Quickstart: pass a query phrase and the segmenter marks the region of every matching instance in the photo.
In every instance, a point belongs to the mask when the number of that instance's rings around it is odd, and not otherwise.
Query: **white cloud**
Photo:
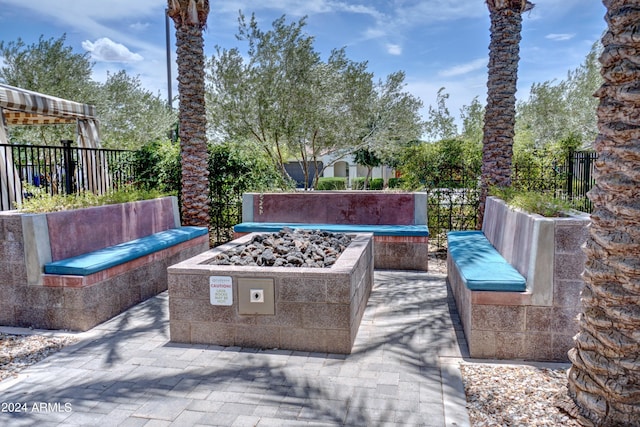
[[[402,53],[402,46],[401,46],[397,44],[388,43],[386,46],[387,52],[392,55],[401,55]]]
[[[146,30],[150,25],[149,23],[145,23],[137,22],[135,23],[130,25],[129,27],[135,31],[141,32],[142,31]]]
[[[487,58],[480,58],[464,64],[456,65],[447,69],[439,71],[438,75],[444,77],[450,77],[462,75],[481,69],[487,66],[488,60]]]
[[[561,33],[551,33],[547,35],[544,38],[556,41],[565,41],[570,40],[575,37],[575,34]]]
[[[22,0],[2,0],[2,2],[25,9],[30,10],[35,14],[41,15],[61,26],[71,29],[75,32],[84,33],[91,37],[98,37],[102,36],[116,39],[142,50],[163,52],[163,49],[159,49],[143,40],[122,31],[122,27],[114,26],[112,22],[125,22],[133,17],[140,20],[156,16],[162,16],[167,3],[162,0],[122,0],[98,1],[92,2],[88,8],[86,0],[59,0],[55,3],[55,7],[43,7],[42,2],[26,2]]]
[[[96,40],[95,42],[87,41],[82,42],[82,47],[86,50],[91,53],[92,58],[98,61],[111,62],[122,62],[124,63],[142,61],[143,57],[136,53],[131,52],[126,46],[115,42],[108,38],[104,37]]]

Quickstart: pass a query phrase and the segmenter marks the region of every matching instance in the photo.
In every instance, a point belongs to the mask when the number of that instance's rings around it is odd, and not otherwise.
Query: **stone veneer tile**
[[[530,332],[526,335],[522,357],[522,358],[532,360],[530,359],[552,361],[554,360],[553,345],[553,334],[549,332],[538,333]]]
[[[574,335],[560,334],[554,334],[552,341],[552,360],[558,361],[569,362],[568,354],[567,354],[570,349],[574,347],[575,344],[574,339]]]
[[[200,343],[204,344],[215,343],[222,346],[234,346],[235,326],[236,325],[223,323],[216,323],[193,321],[191,323],[191,338],[190,342],[196,344]]]
[[[187,321],[174,321],[172,320],[169,326],[170,340],[174,342],[191,343],[191,323]]]
[[[63,288],[49,288],[37,286],[29,286],[27,287],[21,287],[20,295],[21,294],[19,304],[35,308],[62,308],[64,305]]]
[[[555,332],[562,334],[572,335],[578,332],[578,324],[577,317],[581,310],[581,306],[577,306],[573,307],[553,307],[553,320],[552,327]]]
[[[581,225],[573,224],[562,225],[560,222],[556,222],[555,227],[555,249],[556,253],[563,253],[580,252],[582,246],[586,240],[588,233],[588,229],[582,223]]]
[[[551,307],[530,306],[526,308],[526,331],[543,332],[550,332],[553,319],[553,308]]]
[[[584,287],[584,283],[583,280],[556,280],[554,287],[553,305],[560,307],[575,307],[580,305],[580,293]]]
[[[107,320],[117,315],[123,311],[119,304],[118,300],[112,297],[108,299],[101,299],[102,302],[94,306],[95,314],[97,320],[96,324]],[[83,308],[85,311],[88,307]]]
[[[586,257],[582,252],[577,253],[567,254],[555,254],[554,271],[554,280],[575,280],[580,278],[584,269]]]
[[[295,328],[286,328],[281,331],[280,338],[281,347],[284,348],[296,351],[325,352],[327,348],[327,339],[325,330],[314,330]]]
[[[344,280],[334,282],[331,286],[327,286],[326,302],[335,303],[348,304],[350,300],[351,292],[351,288],[350,283]],[[363,273],[362,279],[365,280],[367,275]],[[353,276],[357,278],[357,274]]]
[[[170,291],[172,297],[194,299],[210,299],[209,288],[209,276],[203,275],[173,274],[168,276],[168,284]]]
[[[135,305],[141,301],[140,292],[140,288],[134,284],[138,283],[135,281],[131,282],[124,280],[117,283],[116,287],[116,291],[118,296],[118,305],[122,310],[126,309]]]
[[[470,356],[474,358],[495,358],[497,349],[496,332],[491,331],[473,330],[470,335],[465,336],[469,346]]]
[[[180,298],[171,298],[169,301],[170,318],[180,321],[192,321],[213,322],[213,311],[209,302],[209,301]],[[224,317],[217,314],[217,320],[225,321]],[[226,307],[218,307],[220,311],[227,312]]]
[[[261,316],[257,319],[257,323],[265,325],[274,325],[295,328],[301,328],[304,322],[303,317],[303,309],[304,305],[303,303],[289,302],[275,302],[275,309],[276,315],[274,316],[269,315]]]
[[[81,309],[84,307],[95,305],[98,300],[95,295],[95,292],[90,292],[86,290],[90,288],[63,288],[63,292],[64,304],[65,308],[70,309]]]
[[[14,305],[5,303],[4,301],[0,300],[0,325],[11,325],[15,324],[15,312]]]
[[[242,347],[261,348],[280,348],[280,328],[276,326],[252,325],[236,325],[235,330],[235,334],[234,345]]]
[[[14,284],[11,283],[7,284],[0,284],[0,305],[7,305],[12,306],[18,301],[20,301],[20,297],[23,291],[20,289],[24,286],[18,286]]]
[[[472,329],[475,330],[506,331],[516,332],[517,331],[524,331],[525,325],[525,307],[519,306],[505,306],[483,305],[475,305],[471,307]]]
[[[324,278],[313,278],[305,279],[305,286],[300,286],[300,277],[282,277],[279,282],[278,301],[295,302],[325,302],[327,299],[327,284]]]
[[[64,329],[83,330],[87,330],[107,319],[103,317],[102,319],[98,317],[97,309],[84,308],[79,310],[71,309],[56,310],[55,315],[55,325],[51,325],[53,329]]]
[[[496,357],[500,359],[521,359],[525,358],[525,345],[527,337],[527,334],[518,332],[496,332]]]
[[[305,328],[324,329],[342,329],[349,330],[350,326],[350,312],[349,305],[337,304],[306,304],[303,309],[303,323]]]
[[[327,347],[326,351],[330,353],[334,353],[347,354],[351,353],[352,344],[355,337],[350,331],[334,330],[325,330],[326,334]]]

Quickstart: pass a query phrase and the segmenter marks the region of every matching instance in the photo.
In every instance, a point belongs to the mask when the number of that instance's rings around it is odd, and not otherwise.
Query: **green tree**
[[[411,146],[406,151],[403,161],[399,167],[403,174],[403,178],[409,188],[413,189],[426,188],[457,188],[468,186],[475,188],[480,172],[480,166],[481,146],[477,144],[470,144],[462,138],[453,138],[430,142],[425,142]]]
[[[206,25],[209,12],[209,0],[168,0],[167,14],[174,22],[176,30],[178,77],[178,86],[180,103],[179,116],[179,132],[181,151],[182,177],[182,220],[187,225],[210,226],[208,166],[206,127],[204,47],[203,30]]]
[[[421,102],[404,90],[404,73],[398,72],[375,84],[365,62],[355,62],[348,59],[344,49],[333,50],[327,61],[323,61],[313,47],[313,37],[303,32],[306,24],[304,18],[295,23],[287,23],[284,16],[274,21],[272,30],[265,32],[259,29],[254,16],[248,23],[241,13],[238,38],[248,43],[247,61],[238,49],[219,50],[209,63],[209,117],[214,129],[220,134],[222,139],[249,138],[254,140],[286,178],[284,163],[293,158],[301,163],[308,179],[307,164],[318,161],[320,156],[330,154],[339,159],[361,148],[367,148],[382,158],[391,156],[398,151],[393,147],[418,138],[422,130],[419,113]]]
[[[354,156],[354,160],[356,164],[367,167],[367,174],[364,181],[364,189],[366,190],[368,187],[372,172],[373,168],[377,167],[381,165],[381,159],[372,151],[366,148],[362,148],[355,151]]]
[[[210,144],[208,149],[209,153],[209,190],[211,202],[211,217],[216,219],[216,235],[212,235],[215,244],[223,243],[232,239],[234,225],[241,221],[242,201],[242,193],[251,191],[255,192],[266,191],[273,188],[274,183],[278,182],[279,178],[278,171],[271,167],[264,154],[257,150],[253,150],[242,142],[227,142],[219,144]]]
[[[460,136],[467,141],[474,142],[480,144],[482,143],[483,135],[484,117],[485,109],[479,101],[477,96],[472,99],[472,100],[470,105],[463,105],[460,111],[460,115],[462,122],[462,131]]]
[[[594,43],[584,62],[576,69],[568,72],[567,78],[558,82],[550,81],[532,84],[529,99],[518,103],[516,126],[516,137],[521,140],[523,135],[532,139],[532,143],[538,148],[557,142],[568,137],[578,137],[582,146],[590,145],[597,133],[597,120],[596,115],[597,99],[593,95],[602,83],[599,64],[597,59],[601,52],[601,47],[600,43]]]
[[[305,19],[288,24],[284,16],[273,22],[273,29],[265,32],[259,29],[254,15],[249,22],[240,13],[238,38],[248,44],[246,62],[238,49],[224,50],[219,49],[209,63],[209,117],[214,129],[220,133],[223,139],[253,139],[287,179],[284,164],[293,157],[305,164],[357,135],[357,123],[371,92],[371,75],[365,72],[366,64],[349,61],[343,50],[334,50],[327,61],[323,62],[313,46],[314,38],[304,33]],[[350,128],[345,125],[350,122],[355,125]]]
[[[380,80],[373,88],[372,98],[367,105],[364,128],[365,132],[361,138],[354,144],[355,150],[366,149],[372,151],[381,162],[389,165],[394,163],[404,149],[420,138],[425,125],[420,116],[420,109],[423,105],[422,101],[405,90],[406,85],[404,81],[406,74],[402,71],[398,71],[387,76],[384,81]]]
[[[28,45],[20,38],[15,41],[0,41],[0,55],[2,62],[0,69],[0,82],[17,87],[83,103],[94,103],[98,97],[96,93],[97,84],[91,80],[92,65],[88,58],[88,53],[80,54],[74,53],[71,47],[65,45],[66,34],[57,39],[45,39],[41,35],[38,42]],[[14,126],[10,128],[11,139],[18,142],[38,144],[57,145],[61,139],[75,139],[76,125],[49,125],[47,126]]]
[[[133,161],[135,174],[137,181],[134,183],[139,187],[146,190],[155,189],[163,192],[179,194],[181,178],[180,149],[179,145],[167,140],[155,140],[147,143],[134,152]]]
[[[114,74],[109,74],[105,83],[100,85],[99,89],[100,95],[96,104],[101,126],[101,145],[106,148],[137,149],[150,141],[166,139],[177,120],[176,114],[159,95],[155,95],[143,88],[138,78],[130,76],[124,71],[120,71]]]
[[[449,97],[449,94],[445,92],[445,88],[441,87],[437,93],[436,103],[437,107],[428,106],[428,118],[425,123],[425,127],[430,140],[432,141],[446,139],[455,137],[457,134],[457,129],[454,118],[450,113],[446,105],[446,101]]]
[[[45,40],[41,35],[38,42],[27,46],[20,37],[15,41],[0,41],[0,55],[3,59],[3,65],[0,69],[0,81],[10,85],[79,102],[89,102],[95,100],[95,84],[91,79],[92,67],[88,53],[82,54],[74,53],[71,47],[65,45],[66,34],[58,38]]]

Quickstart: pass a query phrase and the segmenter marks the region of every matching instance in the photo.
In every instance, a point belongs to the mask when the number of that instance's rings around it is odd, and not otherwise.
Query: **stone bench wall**
[[[581,275],[584,268],[585,256],[581,248],[586,239],[589,215],[585,214],[559,218],[546,218],[511,209],[501,200],[491,197],[487,199],[483,230],[487,237],[501,253],[527,280],[527,292],[502,292],[470,291],[462,282],[452,260],[448,259],[448,279],[453,292],[469,346],[471,357],[481,358],[514,359],[549,361],[568,361],[567,352],[573,345],[573,337],[578,331],[577,318],[580,308],[580,293],[584,285]]]
[[[180,224],[175,196],[160,199],[45,214],[23,214],[17,211],[0,212],[0,324],[6,326],[32,327],[46,329],[64,329],[84,331],[120,313],[130,307],[167,289],[167,267],[209,249],[208,237],[204,236],[149,255],[89,276],[44,275],[42,270],[45,263],[97,249],[174,227]]]
[[[358,191],[312,191],[289,193],[247,193],[243,195],[242,222],[267,222],[341,224],[397,225],[427,225],[427,194],[420,192]],[[374,236],[374,263],[376,269],[396,269],[428,271],[428,236]],[[236,238],[243,234],[234,234]]]

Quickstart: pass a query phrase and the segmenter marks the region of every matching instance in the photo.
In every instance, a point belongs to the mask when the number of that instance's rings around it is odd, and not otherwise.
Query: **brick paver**
[[[464,426],[469,424],[457,361],[467,351],[454,304],[442,275],[418,272],[376,271],[374,287],[351,355],[322,354],[276,350],[177,344],[168,341],[168,294],[164,293],[132,308],[126,312],[84,334],[82,342],[61,351],[22,372],[17,381],[0,383],[0,402],[26,403],[27,412],[0,413],[0,426],[94,425],[99,426],[256,426],[346,425],[353,426],[391,425],[414,426]]]

